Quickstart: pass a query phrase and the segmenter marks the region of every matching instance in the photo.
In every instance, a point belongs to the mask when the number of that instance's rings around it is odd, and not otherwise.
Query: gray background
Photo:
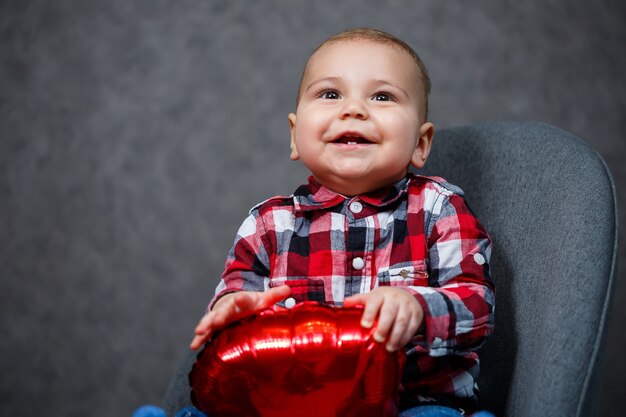
[[[519,1],[264,1],[118,0],[105,2],[0,0],[0,415],[129,416],[138,405],[160,401],[170,375],[212,293],[236,230],[251,205],[271,195],[290,193],[306,176],[305,169],[289,160],[287,113],[294,109],[295,92],[303,62],[314,47],[328,35],[354,26],[374,26],[394,33],[415,47],[429,67],[433,83],[432,118],[438,128],[488,121],[517,120],[546,121],[586,139],[607,160],[617,183],[622,225],[626,224],[626,131],[625,80],[626,10],[621,0],[595,2],[555,0]],[[626,382],[626,334],[621,330],[626,319],[625,262],[621,263],[610,327],[603,397],[603,416],[621,416]]]

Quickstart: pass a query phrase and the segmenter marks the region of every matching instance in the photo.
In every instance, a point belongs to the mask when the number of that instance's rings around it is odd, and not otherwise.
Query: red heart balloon
[[[212,416],[223,417],[390,417],[398,415],[398,390],[405,358],[403,349],[393,353],[385,351],[384,345],[373,341],[373,329],[365,329],[360,324],[363,307],[337,308],[313,302],[304,302],[289,310],[267,310],[227,327],[215,335],[199,354],[189,376],[194,406]]]

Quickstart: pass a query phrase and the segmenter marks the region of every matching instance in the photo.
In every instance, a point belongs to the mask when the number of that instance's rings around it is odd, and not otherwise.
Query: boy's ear
[[[424,166],[429,155],[431,149],[434,133],[434,125],[429,122],[425,122],[420,128],[419,136],[411,159],[411,163],[415,168],[420,169]]]
[[[289,121],[290,129],[291,141],[290,145],[291,149],[291,153],[290,158],[291,160],[295,161],[299,159],[299,157],[295,141],[295,135],[296,115],[293,113],[289,113],[288,117]]]

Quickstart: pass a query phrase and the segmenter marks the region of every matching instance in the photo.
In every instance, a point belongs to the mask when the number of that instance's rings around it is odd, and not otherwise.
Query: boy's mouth
[[[332,143],[352,145],[363,144],[371,144],[372,142],[366,138],[358,135],[348,134],[344,134],[332,141]]]

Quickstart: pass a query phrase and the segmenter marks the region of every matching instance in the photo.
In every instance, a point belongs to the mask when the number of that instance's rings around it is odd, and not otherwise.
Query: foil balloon
[[[221,417],[386,417],[398,416],[398,391],[405,357],[402,350],[392,353],[386,351],[383,344],[373,341],[373,329],[365,329],[360,324],[363,307],[340,308],[323,305],[313,302],[303,302],[288,310],[267,310],[232,325],[217,333],[198,355],[189,377],[194,406],[212,416]]]

